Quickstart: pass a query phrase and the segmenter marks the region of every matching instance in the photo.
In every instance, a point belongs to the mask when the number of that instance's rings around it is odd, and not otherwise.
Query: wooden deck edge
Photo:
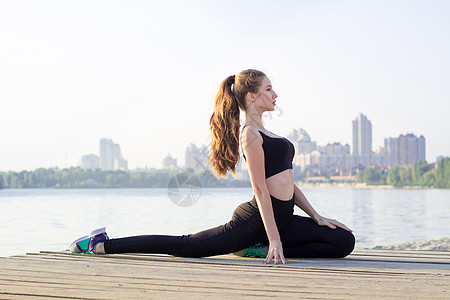
[[[401,253],[391,253],[391,256],[377,252],[367,253],[356,252],[345,258],[339,259],[288,259],[290,263],[286,265],[279,264],[278,266],[293,268],[305,268],[304,263],[336,263],[355,262],[357,261],[371,263],[388,263],[411,264],[421,264],[430,265],[430,268],[435,268],[431,265],[440,265],[440,268],[446,268],[447,265],[450,270],[450,254],[437,256],[429,255],[428,257],[424,256],[417,257],[414,253],[405,252]],[[168,255],[154,254],[125,254],[103,255],[90,255],[70,253],[69,251],[40,251],[40,253],[27,253],[27,255],[44,255],[63,256],[77,258],[116,259],[150,261],[179,262],[205,264],[264,266],[266,265],[261,263],[261,258],[247,258],[235,256],[231,254],[201,258],[192,258],[176,257]]]
[[[445,256],[450,257],[450,251],[446,251],[424,250],[393,250],[377,249],[360,248],[353,250],[352,255],[354,254],[369,253],[376,254],[397,255],[403,254],[412,255],[422,255],[441,256]]]

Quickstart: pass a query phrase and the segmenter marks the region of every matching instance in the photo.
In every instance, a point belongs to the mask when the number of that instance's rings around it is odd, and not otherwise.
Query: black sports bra
[[[266,179],[287,169],[292,169],[292,162],[294,155],[295,151],[294,146],[288,139],[284,138],[277,138],[271,137],[258,130],[263,138],[263,143],[262,145],[264,154],[265,166],[265,177]],[[245,154],[244,159],[246,160]]]

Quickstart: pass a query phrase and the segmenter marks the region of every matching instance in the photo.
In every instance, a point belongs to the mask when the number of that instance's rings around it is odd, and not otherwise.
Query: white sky
[[[385,137],[393,137],[410,132],[426,137],[427,161],[435,161],[437,155],[450,156],[449,121],[450,71],[450,1],[440,1],[216,1],[14,1],[0,1],[0,170],[31,170],[42,167],[77,165],[82,154],[98,153],[99,138],[110,138],[121,145],[122,153],[131,167],[161,167],[163,158],[169,153],[183,166],[185,148],[191,143],[208,144],[210,140],[208,120],[212,112],[213,98],[221,81],[227,76],[248,68],[262,69],[269,76],[278,95],[276,111],[265,118],[266,128],[280,135],[287,135],[292,128],[302,127],[321,145],[331,142],[351,143],[351,122],[360,111],[372,121],[374,148],[383,145]]]

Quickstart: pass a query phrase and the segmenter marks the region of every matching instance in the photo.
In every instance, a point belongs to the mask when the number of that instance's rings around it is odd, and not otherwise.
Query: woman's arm
[[[315,210],[298,187],[298,186],[294,184],[294,195],[295,193],[294,201],[297,206],[310,216],[316,223],[320,216]]]
[[[250,128],[247,128],[242,135],[242,143],[243,151],[246,156],[248,170],[251,182],[258,206],[265,228],[269,241],[269,249],[268,254],[264,262],[269,263],[274,259],[274,263],[278,263],[278,261],[285,263],[281,241],[277,226],[275,220],[270,195],[267,187],[265,178],[264,155],[262,147],[262,138],[258,131]]]
[[[323,226],[327,226],[333,229],[339,227],[351,232],[353,231],[344,224],[336,220],[327,218],[326,218],[317,213],[301,191],[298,186],[294,184],[294,190],[295,196],[294,201],[296,205],[306,213],[319,225]]]

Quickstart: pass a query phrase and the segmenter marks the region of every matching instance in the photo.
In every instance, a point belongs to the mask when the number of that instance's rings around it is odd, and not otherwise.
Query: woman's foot
[[[72,253],[95,254],[105,254],[104,247],[104,242],[110,239],[106,233],[105,227],[92,231],[90,235],[82,237],[74,241],[70,246],[70,250]]]
[[[96,244],[93,251],[96,254],[106,254],[105,251],[104,246],[104,242],[100,242]]]

